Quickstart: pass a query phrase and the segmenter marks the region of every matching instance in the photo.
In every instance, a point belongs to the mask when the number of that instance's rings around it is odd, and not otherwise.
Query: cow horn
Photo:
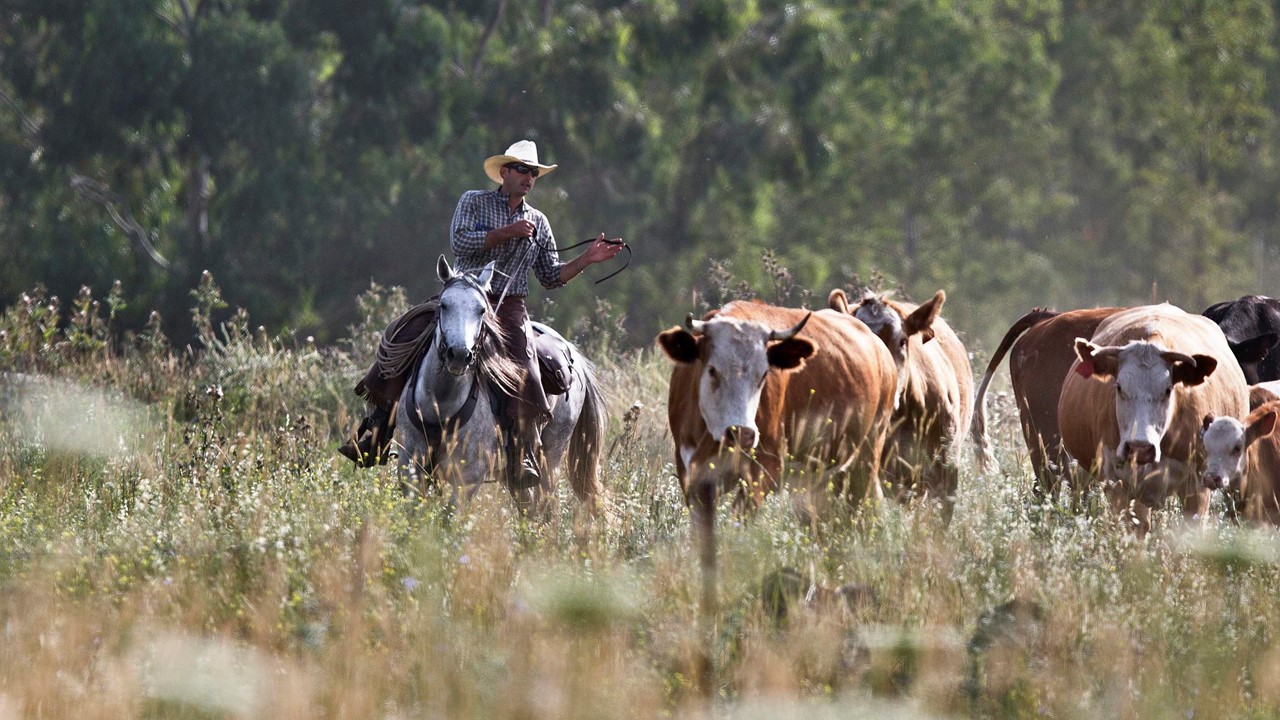
[[[773,330],[769,336],[769,340],[787,340],[791,339],[801,331],[807,323],[812,315],[812,312],[806,314],[804,318],[795,326],[789,330],[783,331]]]
[[[705,329],[705,321],[695,320],[692,313],[688,313],[685,322],[686,326],[691,333],[698,335],[703,334]]]
[[[1163,351],[1161,354],[1162,359],[1171,364],[1175,364],[1180,362],[1192,367],[1197,367],[1197,361],[1194,357],[1174,351]]]

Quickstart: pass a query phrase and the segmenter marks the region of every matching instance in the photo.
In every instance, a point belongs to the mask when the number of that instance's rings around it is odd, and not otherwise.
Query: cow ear
[[[700,350],[697,338],[691,333],[681,327],[675,327],[661,333],[657,337],[657,342],[664,352],[674,361],[680,363],[693,363],[699,358]]]
[[[1175,384],[1180,383],[1189,387],[1201,384],[1214,372],[1218,363],[1217,359],[1211,356],[1196,354],[1189,359],[1172,352],[1177,358],[1172,361],[1171,371],[1171,379]],[[1170,355],[1168,352],[1163,355]]]
[[[841,288],[836,288],[830,292],[828,300],[828,307],[843,314],[850,314],[849,304],[845,293]]]
[[[767,350],[767,357],[770,365],[779,369],[786,370],[792,369],[801,365],[805,359],[813,355],[817,348],[810,340],[802,338],[793,338],[770,345]]]
[[[1228,342],[1231,352],[1241,364],[1255,364],[1264,360],[1280,340],[1280,336],[1275,333],[1266,333],[1239,343]]]
[[[909,337],[914,334],[920,334],[922,343],[927,343],[935,337],[935,332],[932,326],[939,315],[946,298],[944,290],[938,290],[931,300],[919,307],[905,318],[903,325],[904,334]]]
[[[1200,431],[1202,435],[1209,429],[1210,425],[1214,422],[1215,418],[1214,414],[1210,413],[1206,413],[1204,417],[1203,417],[1201,429]]]
[[[1074,371],[1079,375],[1087,379],[1092,377],[1098,372],[1094,357],[1099,348],[1088,340],[1083,338],[1076,338],[1074,345],[1075,352],[1080,361],[1074,367]]]
[[[1247,419],[1245,438],[1246,446],[1263,437],[1271,435],[1275,428],[1277,419],[1277,410],[1280,406],[1272,404],[1253,412]]]

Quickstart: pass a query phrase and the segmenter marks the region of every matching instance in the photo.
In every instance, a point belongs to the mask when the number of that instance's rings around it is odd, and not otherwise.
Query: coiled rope
[[[406,375],[414,362],[425,354],[434,334],[439,304],[438,299],[433,299],[415,306],[395,320],[385,329],[376,352],[376,362],[379,369],[379,377],[384,379]],[[395,340],[402,328],[414,320],[425,315],[431,315],[431,320],[427,327],[418,336],[401,340]]]

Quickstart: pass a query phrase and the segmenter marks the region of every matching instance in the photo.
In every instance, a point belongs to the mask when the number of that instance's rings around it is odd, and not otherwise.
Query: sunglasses
[[[506,167],[514,170],[521,175],[530,175],[534,178],[539,177],[540,170],[521,163],[512,163],[505,166]]]

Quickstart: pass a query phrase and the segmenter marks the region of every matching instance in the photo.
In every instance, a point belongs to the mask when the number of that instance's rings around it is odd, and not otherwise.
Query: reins
[[[558,253],[584,246],[597,241],[599,238],[593,238],[561,248],[545,245],[539,241],[535,230],[533,235],[527,238],[529,242],[521,256],[517,267],[523,266],[531,250],[536,246],[543,250],[553,250]],[[605,276],[594,281],[594,284],[599,284],[617,275],[628,268],[633,256],[631,248],[625,241],[606,239],[602,242],[613,245],[620,245],[627,251],[627,256],[623,266]],[[500,306],[508,293],[512,277],[503,273],[507,279],[496,307]]]

